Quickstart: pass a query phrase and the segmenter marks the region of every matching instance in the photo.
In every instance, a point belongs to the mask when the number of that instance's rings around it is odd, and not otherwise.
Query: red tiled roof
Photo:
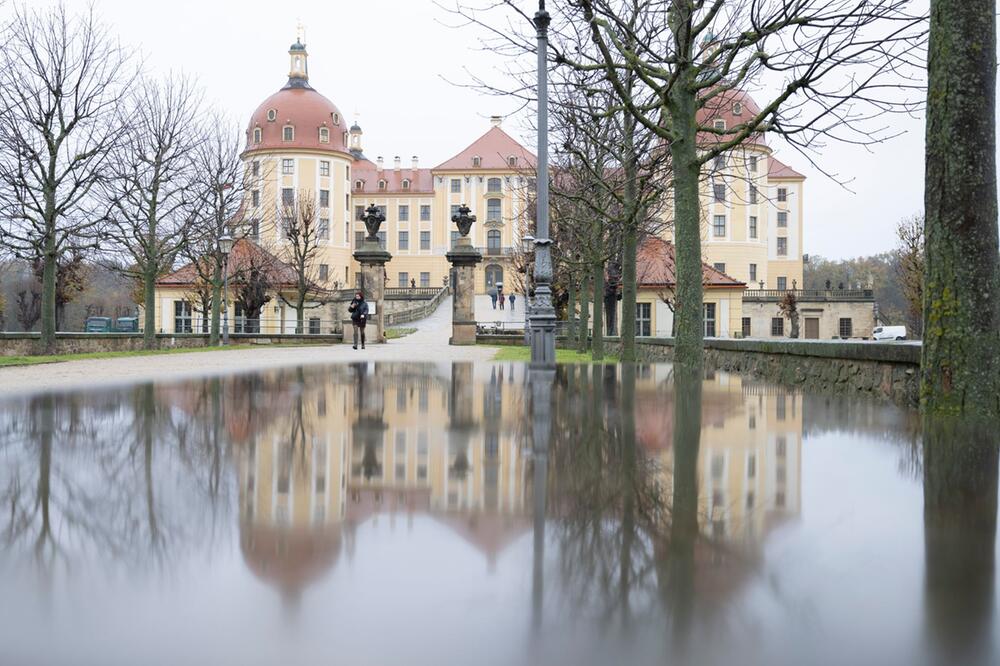
[[[805,176],[778,160],[772,156],[769,160],[768,177],[779,179],[805,179]]]
[[[536,159],[534,155],[504,131],[498,126],[494,126],[465,149],[457,155],[437,166],[434,170],[469,170],[473,169],[492,170],[510,170],[508,158],[515,155],[518,159],[516,168],[534,168]],[[481,163],[479,167],[473,167],[473,157],[481,157]]]
[[[704,127],[713,127],[715,120],[721,119],[725,121],[726,129],[730,130],[746,122],[760,113],[761,109],[749,94],[741,90],[727,90],[716,94],[705,101],[704,106],[699,109],[696,116],[699,124]],[[707,144],[730,140],[731,136],[702,131],[698,137],[698,143]],[[763,133],[754,133],[749,136],[745,143],[760,146],[766,146],[766,141]],[[736,114],[736,104],[742,105],[741,114]]]
[[[676,273],[674,249],[673,244],[658,238],[648,238],[643,241],[637,251],[637,276],[639,287],[650,286],[672,286],[676,284]],[[704,288],[744,287],[745,283],[739,281],[707,264],[702,263]]]
[[[433,178],[430,169],[423,169],[401,168],[397,170],[393,168],[384,168],[379,170],[377,165],[369,160],[363,159],[355,161],[352,170],[352,190],[355,194],[376,195],[390,193],[410,192],[419,193],[433,193]],[[355,189],[354,184],[359,180],[365,181],[363,190]],[[386,190],[378,190],[378,184],[383,178],[386,182]],[[402,188],[403,179],[410,179],[409,190]]]
[[[315,150],[348,152],[343,136],[347,126],[344,117],[333,103],[307,84],[303,87],[285,87],[269,97],[254,111],[246,131],[246,152],[266,150],[311,149]],[[294,126],[294,141],[283,141],[283,128],[286,124]],[[319,131],[322,126],[328,127],[330,136],[328,143],[320,143]],[[261,143],[253,143],[253,131],[257,126],[263,131]],[[268,121],[267,113],[273,109],[276,114],[274,121]]]
[[[268,265],[271,270],[271,282],[274,287],[291,287],[297,285],[297,276],[293,267],[278,258],[252,241],[245,239],[239,239],[234,244],[228,263],[228,275],[231,280],[235,280],[247,262],[256,259],[259,266]],[[157,280],[157,286],[168,287],[190,287],[198,282],[198,273],[195,264],[191,262]]]

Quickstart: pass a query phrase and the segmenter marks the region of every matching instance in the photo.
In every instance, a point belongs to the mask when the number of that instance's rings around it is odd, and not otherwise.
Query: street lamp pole
[[[555,311],[553,306],[551,286],[553,274],[549,233],[549,205],[547,111],[548,98],[547,83],[547,32],[551,17],[545,9],[545,0],[539,0],[539,9],[533,18],[537,33],[538,80],[538,147],[536,180],[537,196],[537,209],[535,237],[535,298],[530,316],[531,362],[535,367],[555,368]]]
[[[229,256],[232,250],[234,241],[231,235],[226,231],[218,240],[219,251],[223,256],[223,277],[224,281],[223,300],[223,310],[222,342],[223,346],[229,346],[228,298],[228,264]]]

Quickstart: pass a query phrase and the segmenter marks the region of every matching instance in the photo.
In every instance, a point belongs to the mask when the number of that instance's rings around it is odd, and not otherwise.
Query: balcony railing
[[[853,301],[857,302],[874,301],[874,291],[870,289],[847,289],[813,290],[791,289],[787,290],[771,289],[748,289],[743,292],[743,301],[780,301],[789,293],[794,295],[797,301]]]
[[[428,298],[434,298],[442,288],[440,287],[390,287],[384,289],[384,294],[386,298],[415,297]]]
[[[514,248],[510,246],[498,247],[477,247],[476,249],[484,256],[511,256],[514,252]]]

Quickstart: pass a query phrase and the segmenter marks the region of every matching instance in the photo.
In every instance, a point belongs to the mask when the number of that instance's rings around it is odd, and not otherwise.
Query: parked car
[[[905,326],[880,326],[873,329],[872,336],[874,340],[905,340],[907,335]]]
[[[112,323],[112,319],[109,317],[87,317],[85,325],[85,332],[90,333],[103,333],[112,332],[113,328]]]
[[[132,333],[139,332],[138,317],[121,317],[116,320],[115,329],[117,332],[128,333]]]

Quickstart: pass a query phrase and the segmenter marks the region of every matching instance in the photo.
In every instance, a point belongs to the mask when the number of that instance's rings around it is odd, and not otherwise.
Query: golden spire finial
[[[297,19],[296,32],[296,36],[297,42],[301,44],[305,44],[305,28],[301,20]]]

